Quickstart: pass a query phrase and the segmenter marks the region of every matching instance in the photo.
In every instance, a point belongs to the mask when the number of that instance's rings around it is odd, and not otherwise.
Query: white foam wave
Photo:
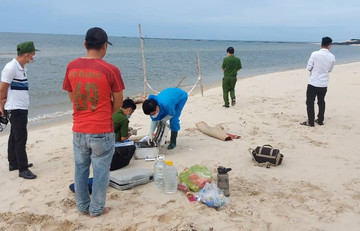
[[[74,112],[71,110],[67,110],[69,111],[56,112],[44,114],[36,116],[32,118],[29,118],[29,123],[31,123],[46,120],[55,119],[66,116],[70,115]]]

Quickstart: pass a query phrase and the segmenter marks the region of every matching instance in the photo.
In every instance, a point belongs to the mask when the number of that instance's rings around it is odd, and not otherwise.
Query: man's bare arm
[[[123,103],[123,91],[119,92],[113,92],[113,99],[112,112],[113,114],[121,108]]]
[[[3,111],[5,111],[4,106],[6,102],[8,89],[10,85],[10,84],[5,82],[1,82],[0,85],[0,112],[2,116],[5,116],[5,112]]]

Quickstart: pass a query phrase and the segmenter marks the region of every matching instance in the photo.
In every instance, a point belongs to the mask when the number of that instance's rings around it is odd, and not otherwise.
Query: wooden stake
[[[176,87],[177,88],[180,86],[183,81],[184,81],[185,77],[183,77],[180,81]]]
[[[144,47],[142,33],[141,28],[141,24],[139,24],[139,30],[141,45],[142,56],[143,62],[144,79],[144,96],[146,96],[146,81],[147,83],[146,76],[146,64],[144,52]]]
[[[200,81],[200,88],[202,96],[203,96],[203,88],[202,79],[201,68],[200,64],[199,51],[197,51],[197,66],[198,74]]]

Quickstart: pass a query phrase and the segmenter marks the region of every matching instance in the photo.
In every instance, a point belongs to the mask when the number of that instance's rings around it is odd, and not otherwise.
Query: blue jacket
[[[180,130],[180,122],[179,118],[181,114],[183,108],[188,98],[188,94],[186,92],[179,88],[167,88],[159,93],[157,96],[153,95],[149,95],[148,99],[154,99],[158,102],[160,110],[158,115],[155,119],[151,117],[152,121],[158,121],[163,119],[168,115],[169,115],[173,118],[170,119],[170,130],[176,132]]]

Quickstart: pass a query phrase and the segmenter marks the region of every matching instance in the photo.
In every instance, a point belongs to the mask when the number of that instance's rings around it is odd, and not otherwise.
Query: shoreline
[[[43,119],[39,119],[33,122],[29,122],[28,125],[29,128],[33,128],[37,129],[38,126],[43,127],[55,125],[59,123],[66,123],[72,120],[72,114],[67,114],[58,117],[54,117]],[[239,82],[245,79],[252,78],[259,76],[272,74],[276,73],[280,73],[297,70],[304,70],[302,69],[294,69],[290,68],[282,71],[251,75],[238,77],[238,82]],[[220,79],[219,81],[204,84],[203,87],[204,91],[214,88],[221,87],[222,81],[221,83],[221,77],[219,77]],[[201,94],[200,86],[198,85],[192,92],[190,95],[191,96],[198,94]],[[135,98],[143,95],[143,93],[138,93],[127,97],[134,99]],[[360,62],[360,60],[358,61],[353,61],[341,63],[335,65],[339,65],[355,63]],[[191,89],[192,86],[183,86],[180,88],[187,88]],[[2,134],[6,133],[6,128],[2,133]],[[241,76],[241,69],[239,72]],[[69,105],[71,105],[71,103],[69,100]],[[150,93],[153,94],[155,93]],[[0,135],[1,137],[1,132]]]

